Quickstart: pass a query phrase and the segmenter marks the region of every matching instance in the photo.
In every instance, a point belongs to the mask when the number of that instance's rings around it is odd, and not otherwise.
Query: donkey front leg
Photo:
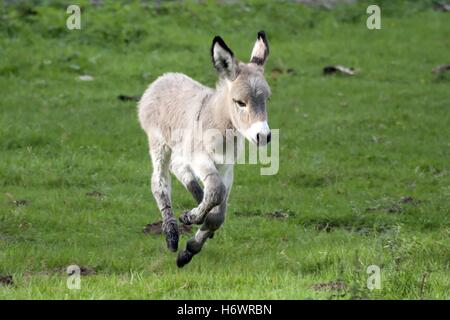
[[[192,195],[198,204],[202,203],[203,197],[203,190],[192,171],[189,165],[184,161],[182,157],[176,154],[172,154],[171,165],[171,170],[177,178],[185,187]]]
[[[171,200],[171,184],[169,168],[170,150],[168,146],[161,142],[149,139],[150,145],[150,152],[153,166],[153,170],[151,180],[151,189],[159,210],[161,212],[163,221],[162,226],[163,232],[165,233],[167,246],[170,251],[176,252],[178,248],[179,235],[177,223],[172,211]]]

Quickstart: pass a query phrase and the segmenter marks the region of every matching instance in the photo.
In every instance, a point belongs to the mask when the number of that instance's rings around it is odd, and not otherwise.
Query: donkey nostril
[[[270,143],[271,139],[271,133],[270,131],[267,137],[267,143]]]

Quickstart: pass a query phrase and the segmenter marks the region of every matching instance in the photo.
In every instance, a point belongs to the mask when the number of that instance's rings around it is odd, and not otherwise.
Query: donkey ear
[[[253,48],[250,61],[252,63],[254,63],[260,66],[264,66],[267,60],[267,58],[269,54],[269,47],[266,35],[264,31],[260,31],[259,33],[258,31],[257,39]]]
[[[236,60],[232,51],[228,47],[220,36],[216,36],[213,40],[211,48],[211,55],[213,64],[215,68],[221,77],[224,77],[230,80],[234,80],[237,75],[238,64]]]

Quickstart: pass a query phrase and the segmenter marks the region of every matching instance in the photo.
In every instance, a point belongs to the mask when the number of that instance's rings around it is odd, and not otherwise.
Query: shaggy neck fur
[[[207,108],[211,113],[211,120],[212,128],[219,130],[225,134],[226,129],[235,129],[233,124],[229,108],[230,95],[230,84],[229,80],[221,79],[217,84],[216,88],[210,99],[209,99]]]

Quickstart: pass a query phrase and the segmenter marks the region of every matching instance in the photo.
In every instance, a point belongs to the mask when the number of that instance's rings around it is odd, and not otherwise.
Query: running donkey
[[[207,238],[211,238],[224,221],[227,203],[233,179],[233,164],[224,164],[217,150],[223,147],[225,141],[231,131],[242,142],[244,137],[256,145],[264,145],[270,142],[271,133],[267,123],[266,104],[270,94],[270,89],[264,77],[264,65],[270,52],[264,31],[259,31],[249,64],[238,61],[220,36],[216,36],[213,40],[211,50],[212,62],[220,77],[215,90],[201,84],[183,74],[175,73],[167,73],[160,77],[147,88],[138,105],[138,115],[141,126],[148,136],[150,152],[153,168],[151,180],[151,189],[163,219],[163,230],[165,234],[168,249],[175,252],[178,248],[179,237],[177,223],[172,212],[170,171],[190,191],[197,202],[198,206],[180,215],[180,221],[185,224],[201,224],[200,228],[192,238],[187,241],[186,249],[179,252],[177,259],[177,267],[183,267],[200,251]],[[199,140],[194,127],[200,122],[202,130],[213,130],[220,133]],[[192,147],[190,155],[186,156],[188,148]]]

